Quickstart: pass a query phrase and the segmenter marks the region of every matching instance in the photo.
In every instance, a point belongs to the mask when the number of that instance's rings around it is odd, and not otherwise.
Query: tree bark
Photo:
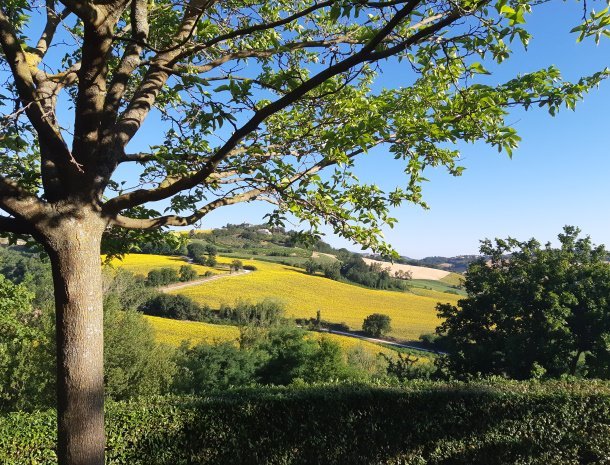
[[[56,315],[58,423],[58,465],[104,465],[105,436],[104,431],[103,346],[103,303],[100,255],[101,236],[104,228],[100,219],[92,214],[70,214],[68,219],[63,219],[53,232],[47,246],[52,265],[55,295]]]

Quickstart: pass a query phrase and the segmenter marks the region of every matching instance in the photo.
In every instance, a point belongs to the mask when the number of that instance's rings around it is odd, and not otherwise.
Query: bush
[[[257,267],[254,265],[244,265],[243,268],[244,270],[255,271],[257,270]]]
[[[367,334],[373,337],[380,337],[386,334],[391,331],[391,319],[388,315],[375,313],[366,317],[363,323],[362,330]]]
[[[202,307],[192,300],[185,296],[181,295],[159,294],[144,304],[140,309],[144,313],[150,315],[182,320],[203,321],[208,318],[208,310]]]
[[[355,385],[290,388],[252,388],[196,398],[179,397],[146,399],[125,403],[109,402],[107,406],[107,463],[114,465],[156,465],[177,464],[223,465],[280,464],[303,465],[396,465],[400,464],[455,465],[512,465],[518,463],[536,465],[604,464],[610,452],[610,389],[607,383],[485,383],[457,384],[414,382],[407,388],[384,388]],[[0,418],[0,463],[56,465],[54,410],[29,414],[19,412]]]
[[[230,269],[236,271],[236,272],[242,269],[243,269],[243,263],[241,260],[237,259],[236,259],[231,262]]]
[[[190,265],[183,265],[180,267],[179,274],[179,280],[182,282],[186,282],[191,281],[197,278],[198,275],[196,270]]]
[[[184,346],[180,348],[177,358],[178,371],[173,383],[173,393],[200,394],[215,390],[226,389],[232,386],[248,386],[256,383],[255,373],[262,363],[262,354],[255,350],[242,350],[229,342],[217,344],[200,344],[190,348]]]
[[[245,325],[266,327],[280,324],[283,321],[285,312],[285,305],[277,300],[267,298],[257,303],[253,303],[244,300],[240,300],[232,307],[222,303],[219,313],[219,317],[241,326]]]
[[[141,314],[132,310],[123,311],[109,305],[104,308],[104,375],[105,393],[108,399],[122,400],[145,395],[166,393],[171,382],[175,371],[175,364],[173,360],[173,350],[166,346],[156,343],[153,330],[150,325]]]
[[[165,286],[179,281],[179,274],[175,269],[171,268],[163,268],[150,271],[147,276],[147,285],[151,287],[156,287]]]

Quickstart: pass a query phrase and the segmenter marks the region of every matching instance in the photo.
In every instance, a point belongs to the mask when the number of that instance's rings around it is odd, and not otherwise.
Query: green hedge
[[[203,398],[160,398],[135,402],[109,404],[107,410],[108,434],[108,463],[136,465],[229,464],[233,465],[294,464],[354,465],[361,464],[545,464],[610,464],[610,385],[601,383],[489,383],[455,384],[416,383],[405,389],[363,386],[331,386],[240,390]],[[0,464],[52,464],[55,456],[53,440],[55,432],[53,412],[15,413],[0,419]]]

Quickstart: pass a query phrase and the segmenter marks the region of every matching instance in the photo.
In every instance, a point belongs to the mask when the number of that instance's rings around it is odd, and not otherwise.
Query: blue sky
[[[517,129],[523,140],[511,159],[484,144],[462,146],[464,174],[456,179],[440,169],[428,171],[426,175],[430,181],[424,185],[424,197],[430,207],[428,211],[408,204],[394,211],[399,223],[392,229],[386,229],[386,238],[401,254],[417,258],[433,255],[452,255],[478,253],[479,239],[511,236],[524,239],[534,237],[543,242],[552,241],[566,224],[577,225],[597,243],[610,244],[610,219],[608,203],[610,199],[610,125],[608,106],[610,102],[610,82],[606,82],[584,98],[575,111],[562,110],[554,119],[545,110],[513,111],[508,121]],[[610,66],[610,40],[602,41],[597,47],[592,40],[577,44],[575,35],[568,32],[580,21],[583,4],[552,2],[537,9],[528,18],[528,27],[534,37],[526,53],[516,46],[513,58],[499,66],[488,66],[497,82],[509,79],[516,74],[556,65],[567,79],[574,79]],[[363,159],[356,171],[363,180],[375,181],[388,187],[400,183],[402,173],[393,166],[391,158],[379,153],[369,159]],[[226,223],[259,222],[268,207],[254,203],[223,208],[209,215],[203,223],[203,227],[219,227]],[[383,83],[388,86],[401,86],[400,68],[391,66],[386,68]],[[334,245],[358,249],[342,239],[329,235],[326,239]]]
[[[385,230],[385,237],[401,254],[417,258],[433,255],[453,255],[477,253],[480,239],[511,236],[525,239],[533,236],[544,242],[554,239],[565,224],[577,225],[596,242],[610,245],[610,218],[607,205],[610,198],[610,159],[609,155],[610,129],[607,106],[610,102],[610,79],[584,98],[574,113],[565,109],[552,119],[543,109],[513,111],[508,120],[518,131],[523,140],[511,159],[484,144],[462,146],[464,174],[456,179],[442,170],[430,170],[424,174],[430,181],[424,185],[424,198],[431,208],[427,211],[412,205],[405,205],[393,212],[399,222],[394,228]],[[568,33],[582,18],[582,2],[550,2],[537,8],[528,18],[528,29],[534,36],[526,53],[517,44],[512,59],[498,66],[485,64],[492,73],[490,82],[502,82],[518,74],[554,65],[561,69],[565,79],[573,80],[610,66],[610,40],[602,41],[597,47],[591,39],[577,45],[576,35]],[[389,154],[377,150],[361,160],[355,172],[365,181],[375,182],[387,189],[404,184],[406,179]],[[222,208],[213,212],[205,218],[200,227],[205,228],[219,227],[227,223],[259,223],[270,208],[267,203],[257,202]],[[162,129],[157,118],[151,116],[130,146],[130,150],[145,150],[152,139],[156,143]],[[387,64],[380,84],[387,87],[408,85],[408,79],[400,75],[403,68],[396,64]],[[335,245],[357,250],[356,246],[330,234],[325,240]],[[59,111],[60,120],[70,122],[72,115],[67,106]],[[118,177],[134,178],[130,171],[123,171]]]

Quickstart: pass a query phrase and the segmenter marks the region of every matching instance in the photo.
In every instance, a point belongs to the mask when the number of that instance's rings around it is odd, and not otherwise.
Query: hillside
[[[237,342],[239,338],[239,329],[235,326],[211,324],[207,323],[168,319],[146,315],[145,317],[154,330],[156,339],[162,343],[177,347],[184,341],[194,344],[203,342],[212,344],[222,342]],[[395,350],[387,347],[349,337],[326,333],[310,332],[307,336],[318,339],[325,337],[339,344],[343,350],[347,352],[356,348],[361,348],[372,355],[383,353],[389,356],[396,354]],[[430,359],[417,354],[420,362],[428,362]]]
[[[285,265],[264,262],[257,260],[245,260],[244,264],[256,266],[257,270],[252,273],[231,279],[214,281],[183,289],[176,292],[187,296],[202,304],[206,304],[213,308],[219,308],[222,303],[231,304],[240,299],[258,301],[267,298],[275,298],[285,303],[287,307],[288,316],[298,318],[312,318],[319,309],[323,319],[338,323],[344,322],[353,330],[359,330],[365,317],[373,313],[386,313],[392,318],[392,336],[404,339],[417,339],[421,334],[433,332],[439,322],[434,308],[438,302],[457,302],[457,296],[436,291],[417,289],[417,293],[375,290],[335,281],[319,276],[312,276],[299,269]]]

